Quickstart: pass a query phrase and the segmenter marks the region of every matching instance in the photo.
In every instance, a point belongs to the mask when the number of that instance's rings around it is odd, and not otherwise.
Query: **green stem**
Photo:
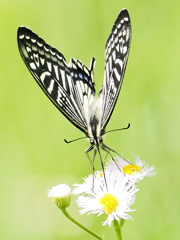
[[[119,221],[114,219],[113,221],[114,229],[115,227],[116,239],[118,240],[122,240],[121,230],[120,226]]]
[[[97,235],[89,230],[85,227],[79,223],[69,215],[69,214],[66,210],[66,208],[60,208],[65,216],[74,223],[81,228],[93,236],[100,240],[102,240],[102,238]]]
[[[120,228],[122,228],[126,220],[122,218],[120,220]]]

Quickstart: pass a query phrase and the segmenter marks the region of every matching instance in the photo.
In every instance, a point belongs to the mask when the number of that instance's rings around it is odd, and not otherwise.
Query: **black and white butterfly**
[[[110,151],[116,152],[103,143],[103,138],[105,133],[105,129],[109,121],[117,101],[123,80],[129,53],[131,36],[131,25],[129,15],[127,10],[123,9],[119,14],[115,22],[110,35],[107,41],[105,49],[105,71],[103,84],[99,92],[99,96],[95,98],[95,86],[93,78],[93,72],[95,64],[95,59],[92,58],[89,70],[81,61],[71,58],[69,64],[67,64],[65,57],[56,49],[47,44],[45,41],[29,29],[25,27],[19,27],[18,32],[18,44],[20,53],[27,67],[39,85],[47,96],[66,118],[80,130],[85,133],[86,136],[90,141],[91,146],[85,151],[87,153],[95,148],[93,161],[98,150],[102,165],[103,166],[99,148],[101,148],[110,154]]]

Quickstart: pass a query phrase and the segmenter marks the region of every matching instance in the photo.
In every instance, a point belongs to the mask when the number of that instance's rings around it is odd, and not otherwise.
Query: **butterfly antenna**
[[[129,129],[130,125],[130,122],[127,127],[124,128],[111,130],[104,133],[103,135],[107,133],[109,133],[115,131],[124,130]]]
[[[68,141],[65,139],[63,140],[67,143],[70,143],[83,139],[87,137],[80,137],[82,138],[73,139],[75,140]]]

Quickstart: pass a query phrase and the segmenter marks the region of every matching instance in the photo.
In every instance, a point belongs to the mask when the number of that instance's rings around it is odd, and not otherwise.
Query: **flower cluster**
[[[81,184],[74,184],[73,194],[77,195],[77,203],[80,208],[80,213],[82,214],[86,213],[91,214],[98,214],[98,216],[105,214],[108,218],[103,222],[103,226],[107,224],[110,226],[114,220],[120,221],[122,219],[133,219],[128,213],[134,211],[129,207],[135,202],[136,196],[136,192],[140,190],[137,188],[136,183],[143,179],[146,176],[150,177],[156,174],[154,166],[150,167],[145,162],[140,160],[140,158],[135,156],[135,163],[133,164],[121,157],[117,157],[114,159],[109,160],[103,172],[97,171],[93,174],[91,174],[83,179],[85,181]],[[60,184],[49,190],[48,196],[53,198],[53,200],[60,209],[65,209],[70,205],[71,195],[71,189],[65,184]]]
[[[78,206],[81,208],[80,213],[82,214],[86,213],[91,214],[98,214],[98,216],[104,213],[107,215],[107,220],[103,222],[103,226],[104,225],[108,224],[110,227],[113,220],[128,219],[132,219],[128,212],[135,211],[129,208],[134,202],[136,198],[135,193],[139,190],[136,186],[135,183],[141,180],[146,176],[153,176],[157,173],[154,172],[155,169],[154,166],[150,167],[143,161],[141,161],[139,157],[135,157],[135,164],[131,164],[130,162],[126,161],[122,158],[116,157],[116,159],[111,159],[108,163],[104,170],[104,174],[101,172],[96,172],[92,174],[85,178],[83,184],[74,184],[75,188],[74,187],[73,194],[78,195],[77,202]]]

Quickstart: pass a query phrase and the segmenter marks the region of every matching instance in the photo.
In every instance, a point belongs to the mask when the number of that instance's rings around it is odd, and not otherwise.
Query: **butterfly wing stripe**
[[[77,90],[71,90],[77,87],[71,75],[71,69],[69,68],[63,55],[54,48],[51,47],[47,44],[43,40],[30,30],[24,27],[20,27],[18,31],[18,44],[21,55],[29,70],[37,82],[45,93],[49,98],[62,113],[77,127],[82,131],[86,133],[87,129],[86,119],[81,108],[79,107],[80,101],[78,98]],[[69,83],[69,82],[71,82],[71,88]]]
[[[116,20],[106,44],[105,55],[105,60],[106,62],[104,80],[103,85],[99,93],[100,97],[103,97],[102,110],[103,112],[101,122],[101,129],[105,129],[106,126],[110,118],[116,103],[121,87],[122,83],[127,62],[129,52],[131,36],[131,27],[130,20],[128,12],[124,8],[120,13]]]
[[[71,121],[72,123],[74,118],[78,124],[82,127],[82,119],[80,119],[80,113],[78,116],[77,112],[74,111],[74,109],[77,109],[77,111],[79,111],[77,107],[75,102],[74,101],[74,105],[64,89],[53,79],[51,78],[51,74],[48,72],[44,72],[37,80],[38,83],[41,84],[41,87],[49,92],[49,96],[48,97],[52,99],[53,103],[57,106],[60,111],[63,109],[67,117],[72,117]],[[38,80],[40,79],[41,81]],[[54,100],[55,98],[55,102]]]

